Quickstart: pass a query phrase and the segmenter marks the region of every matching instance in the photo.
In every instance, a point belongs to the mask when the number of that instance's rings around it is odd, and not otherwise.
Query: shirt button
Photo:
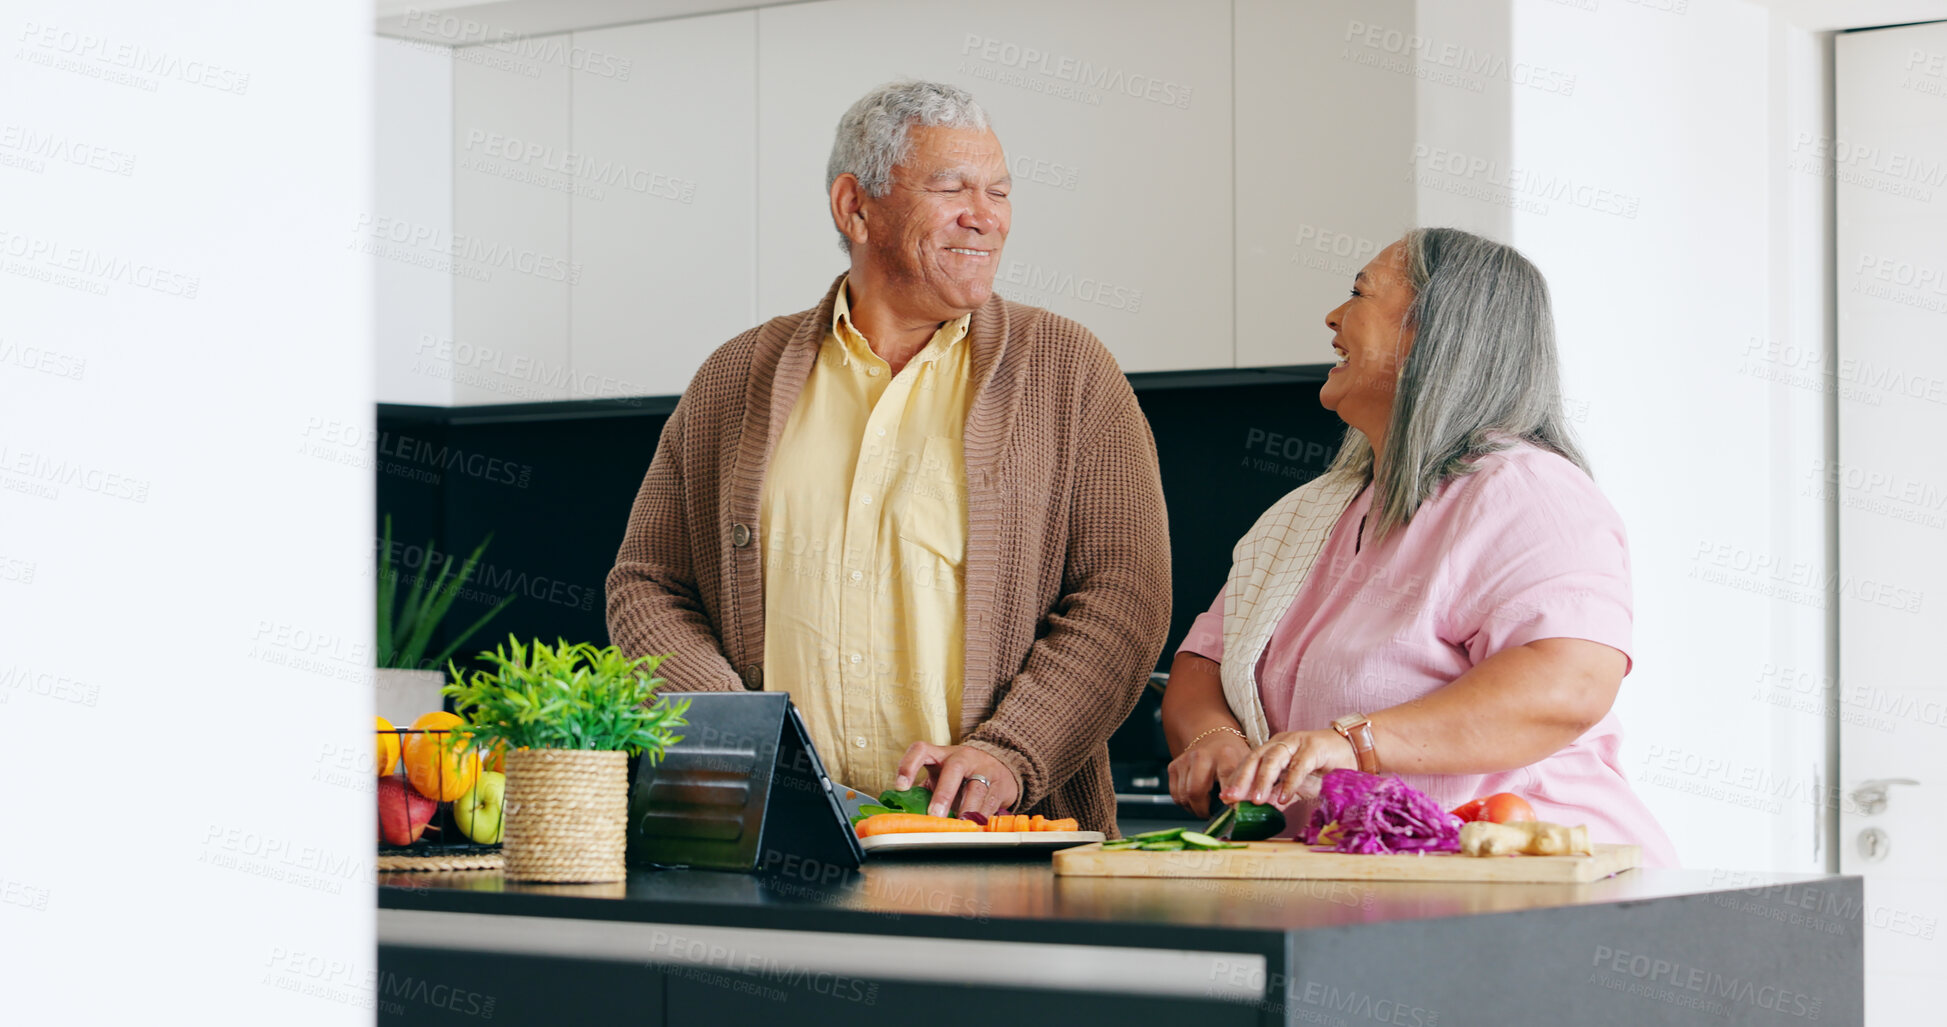
[[[865,505],[870,505],[872,501],[872,497],[870,495],[862,496],[862,503]]]
[[[871,376],[876,377],[880,375],[881,371],[880,367],[868,367],[868,375]]]
[[[855,746],[861,748],[866,748],[868,743],[866,738],[862,737],[857,737],[853,740]]]
[[[886,436],[887,432],[885,428],[881,427],[876,430],[876,434],[878,437],[882,437]]]
[[[856,581],[862,580],[862,572],[854,570],[850,575],[851,580]]]
[[[731,539],[734,547],[741,548],[747,546],[751,539],[751,532],[747,525],[740,523],[732,524]]]
[[[862,655],[858,653],[852,653],[849,658],[851,663],[856,665],[862,662]]]

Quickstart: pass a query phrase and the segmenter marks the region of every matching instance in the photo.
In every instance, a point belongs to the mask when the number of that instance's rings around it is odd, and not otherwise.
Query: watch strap
[[[1369,718],[1362,714],[1351,714],[1334,720],[1331,725],[1334,730],[1347,740],[1354,748],[1359,769],[1366,773],[1378,773],[1379,765],[1377,758],[1374,737]]]

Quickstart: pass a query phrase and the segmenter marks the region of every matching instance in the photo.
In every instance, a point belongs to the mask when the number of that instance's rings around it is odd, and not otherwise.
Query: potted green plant
[[[405,725],[424,713],[441,708],[440,690],[446,679],[441,669],[479,629],[516,599],[516,594],[507,595],[430,659],[425,656],[434,634],[460,592],[470,579],[492,536],[482,541],[455,573],[452,561],[447,559],[435,578],[429,582],[430,565],[411,577],[408,593],[399,602],[398,585],[407,572],[394,561],[390,515],[384,521],[378,565],[375,698],[376,712],[391,722]],[[426,548],[429,560],[435,551],[429,539]]]
[[[656,763],[668,747],[682,740],[673,730],[684,725],[689,702],[654,695],[663,680],[653,675],[666,656],[624,657],[617,648],[559,642],[553,648],[537,640],[525,647],[510,636],[508,645],[479,655],[493,667],[464,676],[456,669],[444,691],[468,723],[464,743],[505,756],[505,824],[502,839],[505,875],[514,880],[569,882],[614,881],[624,879],[629,756],[638,753]]]

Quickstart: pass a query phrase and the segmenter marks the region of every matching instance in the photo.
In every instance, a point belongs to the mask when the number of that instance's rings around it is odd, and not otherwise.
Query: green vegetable
[[[1233,825],[1227,836],[1233,840],[1249,842],[1268,839],[1277,835],[1286,828],[1286,820],[1281,811],[1274,806],[1249,802],[1238,802],[1233,807],[1235,813]]]
[[[1123,838],[1104,842],[1102,846],[1104,851],[1137,848],[1144,843],[1133,838]]]
[[[868,817],[881,814],[890,813],[899,811],[881,805],[865,804],[860,806],[858,812],[851,817],[851,822],[854,826],[862,820]]]
[[[1145,832],[1129,836],[1129,840],[1143,842],[1177,840],[1184,834],[1185,828],[1172,828],[1160,830]]]
[[[1226,843],[1202,833],[1186,830],[1181,834],[1180,839],[1188,848],[1200,850],[1213,850],[1225,848]]]
[[[880,803],[891,811],[927,815],[932,798],[931,789],[921,785],[916,785],[903,791],[887,790],[879,795]]]
[[[1185,843],[1179,839],[1174,840],[1161,840],[1142,843],[1139,848],[1144,851],[1179,851],[1186,848]]]

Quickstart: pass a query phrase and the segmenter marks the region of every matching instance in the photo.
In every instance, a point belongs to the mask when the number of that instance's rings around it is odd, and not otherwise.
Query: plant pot
[[[558,882],[613,882],[626,878],[625,855],[628,795],[627,754],[621,751],[560,750],[513,750],[505,753],[506,815],[502,844],[505,876],[511,880]]]
[[[446,681],[445,672],[438,670],[380,668],[375,671],[375,712],[397,726],[404,727],[423,714],[444,708],[441,690]]]

